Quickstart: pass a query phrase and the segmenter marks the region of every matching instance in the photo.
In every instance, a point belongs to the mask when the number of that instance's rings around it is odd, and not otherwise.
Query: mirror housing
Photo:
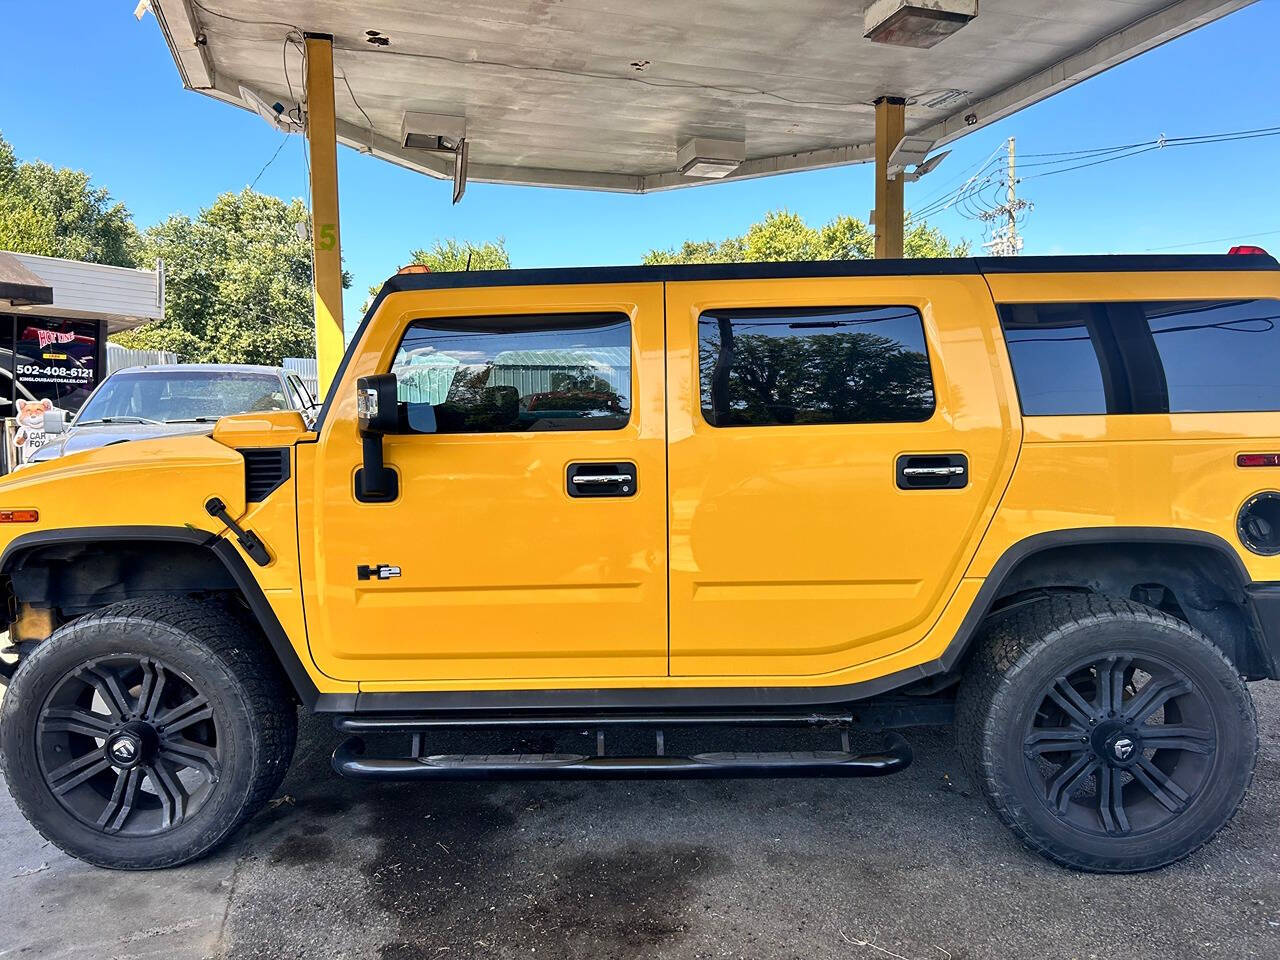
[[[384,503],[394,501],[398,496],[398,476],[395,470],[384,465],[382,436],[400,432],[400,418],[396,376],[392,373],[360,377],[357,382],[357,423],[363,445],[363,465],[355,475],[355,494],[358,501],[366,503]]]
[[[66,429],[66,411],[55,407],[54,409],[47,411],[43,414],[43,429],[46,434],[55,435],[64,433]]]
[[[399,432],[399,407],[397,393],[397,377],[392,373],[360,377],[357,382],[357,422],[361,434],[380,436]]]

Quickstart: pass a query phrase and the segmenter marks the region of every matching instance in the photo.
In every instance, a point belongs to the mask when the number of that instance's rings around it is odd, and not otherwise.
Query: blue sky
[[[21,157],[84,169],[130,208],[142,228],[177,210],[194,214],[222,192],[247,186],[280,144],[280,136],[254,115],[183,90],[154,18],[133,19],[134,0],[66,0],[59,4],[63,45],[56,53],[46,40],[52,27],[43,4],[4,0],[0,50],[0,128]],[[738,233],[771,209],[786,207],[817,223],[846,212],[865,219],[872,204],[872,172],[866,165],[639,196],[473,184],[461,205],[451,207],[448,185],[339,148],[344,260],[356,279],[345,308],[349,330],[365,291],[407,259],[407,251],[442,236],[477,241],[504,236],[516,267],[637,262],[647,249]],[[908,188],[907,207],[921,203],[1013,135],[1022,154],[1047,152],[1279,125],[1280,58],[1275,56],[1275,37],[1280,35],[1280,0],[1264,0],[960,141],[935,173]],[[1185,251],[1222,251],[1234,237],[1275,232],[1253,241],[1280,249],[1279,137],[1162,151],[1023,184],[1022,195],[1036,204],[1025,231],[1027,253],[1137,252],[1207,240]],[[303,195],[305,174],[299,138],[293,136],[257,187],[285,198]],[[981,226],[950,211],[932,221],[954,237],[981,241]]]

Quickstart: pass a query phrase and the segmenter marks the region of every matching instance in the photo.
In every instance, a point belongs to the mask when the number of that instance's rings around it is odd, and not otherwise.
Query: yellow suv
[[[1161,867],[1202,845],[1235,813],[1253,774],[1258,728],[1245,681],[1280,676],[1280,269],[1269,255],[1039,258],[640,267],[402,275],[389,279],[358,329],[313,429],[294,411],[223,418],[211,435],[152,439],[75,454],[0,481],[0,567],[15,666],[0,715],[4,770],[16,802],[44,835],[70,854],[104,866],[139,869],[184,863],[219,844],[277,789],[294,749],[296,704],[327,714],[350,736],[333,755],[338,773],[368,779],[879,775],[902,769],[912,758],[900,728],[955,721],[963,762],[997,813],[1032,849],[1073,868],[1121,872]],[[530,754],[442,755],[435,732],[464,726],[511,733],[593,731],[589,744]],[[767,732],[798,726],[813,750],[728,751],[676,755],[666,749],[665,730],[692,727],[708,737],[741,726]],[[624,756],[610,750],[617,727],[648,729],[653,749]],[[370,754],[361,738],[372,730],[398,746]]]

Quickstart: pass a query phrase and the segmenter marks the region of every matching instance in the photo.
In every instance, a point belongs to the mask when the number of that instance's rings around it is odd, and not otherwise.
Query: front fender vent
[[[287,480],[290,475],[290,448],[257,448],[238,450],[244,458],[246,467],[245,478],[245,498],[248,503],[261,502]]]

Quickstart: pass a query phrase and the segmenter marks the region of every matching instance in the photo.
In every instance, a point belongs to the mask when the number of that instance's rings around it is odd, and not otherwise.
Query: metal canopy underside
[[[641,192],[716,181],[689,178],[677,172],[676,148],[691,136],[745,141],[746,159],[730,179],[873,160],[875,98],[908,97],[906,131],[943,144],[1252,2],[1227,0],[981,0],[978,17],[930,50],[886,45],[864,40],[864,0],[206,0],[151,0],[186,85],[242,107],[241,85],[289,109],[302,94],[301,55],[284,41],[289,28],[333,35],[339,141],[432,176],[452,176],[453,157],[400,146],[401,122],[405,111],[466,117],[470,180]]]

